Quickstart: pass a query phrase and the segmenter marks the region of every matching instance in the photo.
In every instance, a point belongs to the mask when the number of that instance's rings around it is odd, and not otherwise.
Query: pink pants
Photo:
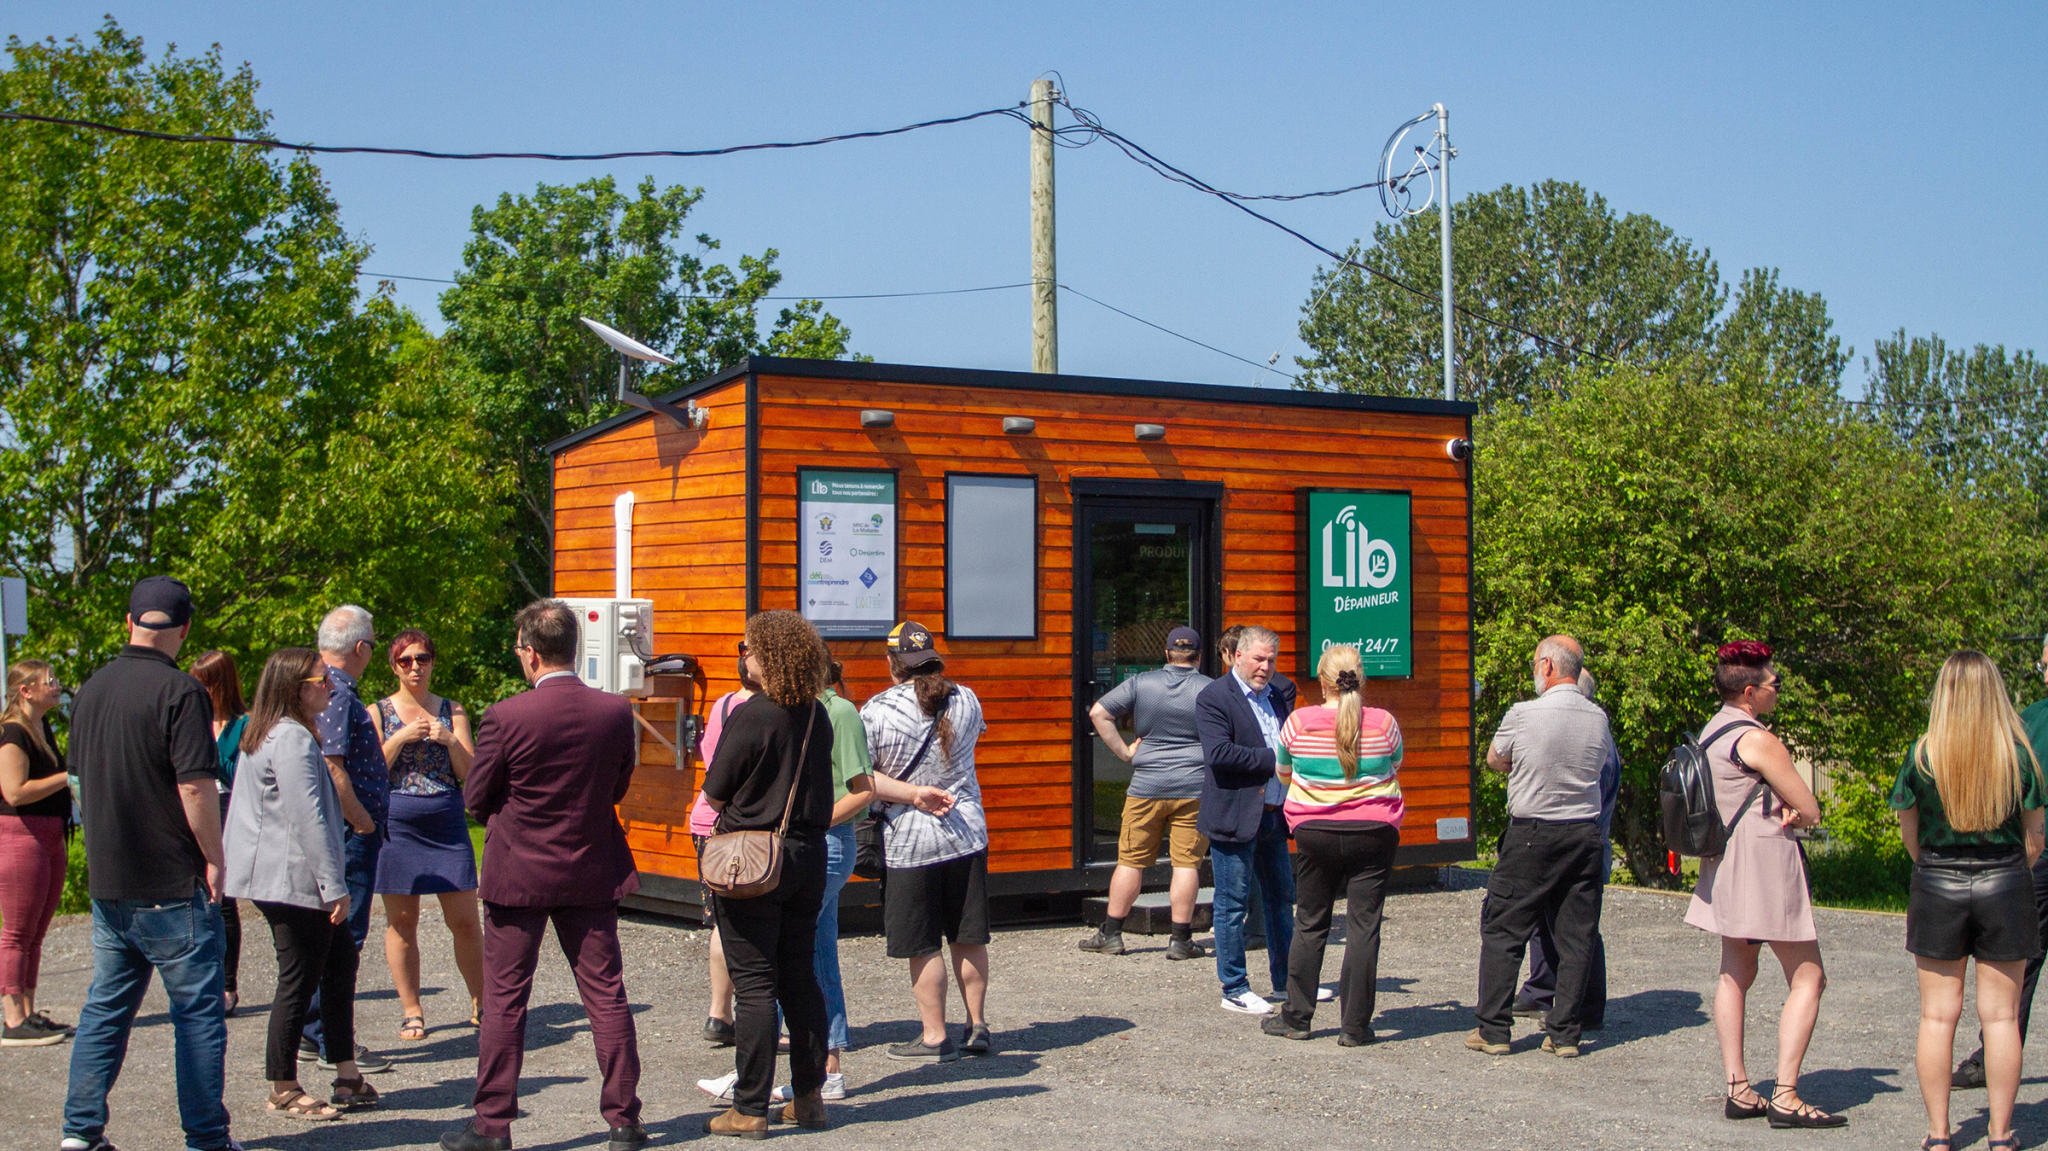
[[[37,987],[43,939],[61,900],[66,874],[67,854],[63,836],[63,819],[55,816],[27,816],[0,813],[0,995],[25,995]]]

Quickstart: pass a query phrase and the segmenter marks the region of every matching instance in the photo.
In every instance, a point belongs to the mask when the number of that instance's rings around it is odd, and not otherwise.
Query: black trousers
[[[298,1079],[297,1044],[315,988],[320,989],[325,1058],[332,1062],[354,1059],[353,1004],[358,955],[346,924],[332,925],[325,910],[259,901],[254,903],[269,924],[277,954],[278,982],[269,1017],[265,1058],[266,1078],[276,1083]]]
[[[782,870],[776,891],[751,899],[717,898],[714,914],[724,947],[727,969],[735,989],[736,1073],[733,1094],[735,1109],[748,1116],[766,1116],[774,1080],[778,1044],[777,1003],[790,1034],[791,1089],[798,1097],[823,1086],[827,1054],[827,1013],[814,965],[815,936],[826,883],[826,847],[821,839],[785,839]]]
[[[1528,942],[1544,919],[1551,921],[1558,956],[1555,998],[1544,1027],[1558,1045],[1575,1045],[1580,1038],[1582,1003],[1589,975],[1593,933],[1598,929],[1602,893],[1599,832],[1595,821],[1559,823],[1512,819],[1503,839],[1499,859],[1490,877],[1482,913],[1478,1003],[1475,1013],[1482,1038],[1491,1043],[1507,1043],[1512,1037],[1512,1007]]]
[[[1386,885],[1399,841],[1398,829],[1386,823],[1369,823],[1356,830],[1329,831],[1303,827],[1296,830],[1296,923],[1289,958],[1286,1002],[1281,1012],[1288,1025],[1307,1030],[1314,1013],[1334,902],[1341,894],[1347,901],[1347,930],[1340,984],[1341,1031],[1345,1036],[1361,1041],[1370,1036],[1375,1003],[1382,914]]]
[[[1547,1013],[1553,1004],[1556,984],[1557,951],[1553,933],[1554,925],[1549,919],[1539,923],[1529,954],[1529,974],[1517,997],[1518,1004],[1532,1006]],[[1606,959],[1603,938],[1596,927],[1592,939],[1588,978],[1580,1010],[1582,1030],[1599,1030],[1603,1028],[1607,993]]]

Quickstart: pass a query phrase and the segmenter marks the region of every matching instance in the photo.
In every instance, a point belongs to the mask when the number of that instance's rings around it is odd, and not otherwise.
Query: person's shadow
[[[1592,1034],[1602,1046],[1615,1046],[1632,1041],[1665,1035],[1680,1030],[1704,1025],[1710,1021],[1703,1009],[1702,996],[1697,992],[1672,989],[1651,989],[1608,1000],[1602,1030]]]
[[[908,1119],[995,1100],[1036,1095],[1051,1089],[1038,1083],[971,1087],[964,1084],[1017,1079],[1037,1072],[1044,1054],[1134,1029],[1134,1022],[1121,1018],[1087,1015],[1061,1021],[1042,1021],[990,1034],[994,1054],[985,1057],[965,1056],[952,1063],[901,1064],[902,1069],[863,1085],[857,1098],[849,1100],[850,1121],[871,1122]],[[922,1027],[915,1019],[881,1022],[854,1029],[850,1036],[858,1048],[917,1039]],[[930,1087],[891,1098],[868,1098],[891,1089]],[[702,1123],[687,1116],[678,1120],[687,1132],[689,1122]]]
[[[1802,1071],[1798,1083],[1798,1094],[1802,1100],[1824,1111],[1840,1113],[1869,1102],[1879,1094],[1897,1093],[1905,1088],[1886,1080],[1899,1074],[1896,1068],[1858,1067]],[[1755,1084],[1755,1090],[1768,1101],[1775,1083]],[[1964,1146],[1966,1141],[1959,1137],[1955,1146]]]

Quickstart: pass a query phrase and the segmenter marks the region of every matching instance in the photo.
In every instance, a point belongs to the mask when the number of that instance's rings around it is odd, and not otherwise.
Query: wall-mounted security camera
[[[1470,459],[1474,450],[1473,442],[1469,438],[1458,437],[1445,442],[1444,449],[1448,457],[1455,461],[1463,462]]]

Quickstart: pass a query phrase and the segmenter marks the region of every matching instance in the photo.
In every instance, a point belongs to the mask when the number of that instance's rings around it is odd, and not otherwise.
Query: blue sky
[[[449,150],[589,151],[716,146],[889,126],[1016,102],[1040,72],[1058,70],[1072,99],[1135,140],[1218,185],[1244,191],[1306,191],[1368,180],[1389,129],[1438,100],[1452,109],[1454,192],[1553,178],[1581,181],[1622,211],[1649,213],[1713,252],[1726,278],[1760,264],[1827,298],[1839,332],[1860,354],[1893,329],[2048,351],[2048,67],[2048,8],[2037,4],[1400,5],[1038,4],[249,4],[113,4],[114,17],[160,52],[166,41],[252,63],[280,138]],[[1028,279],[1027,132],[994,119],[882,141],[738,158],[561,164],[327,157],[322,162],[351,230],[375,246],[374,271],[445,278],[458,266],[472,207],[506,192],[608,172],[705,188],[693,225],[723,240],[725,259],[778,247],[786,292],[829,294],[963,288]],[[1058,153],[1059,275],[1072,287],[1256,361],[1302,350],[1293,333],[1318,257],[1306,247],[1212,200],[1161,180],[1102,144]],[[860,350],[887,362],[1028,369],[1029,296],[1017,291],[909,300],[833,301]],[[1249,385],[1257,371],[1064,295],[1060,305],[1063,370]],[[1278,207],[1274,214],[1336,248],[1369,231],[1380,205],[1366,194]],[[26,38],[91,33],[110,4],[13,0],[0,30]],[[434,284],[402,284],[398,296],[437,322]]]

